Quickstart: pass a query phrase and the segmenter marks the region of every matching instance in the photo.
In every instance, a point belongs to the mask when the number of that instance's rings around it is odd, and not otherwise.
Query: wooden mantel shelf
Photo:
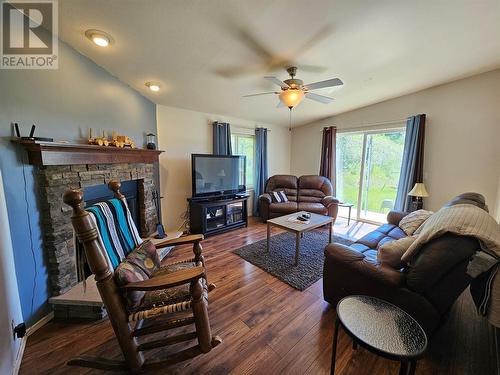
[[[105,147],[92,145],[51,142],[29,141],[13,139],[13,142],[18,143],[28,151],[29,164],[41,166],[61,165],[98,164],[135,163],[153,163],[158,161],[159,154],[164,151],[159,150],[120,148],[111,146]]]

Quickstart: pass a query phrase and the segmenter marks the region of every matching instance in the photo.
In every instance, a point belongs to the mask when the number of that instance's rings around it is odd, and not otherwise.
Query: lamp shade
[[[420,197],[428,197],[429,195],[424,184],[425,183],[416,183],[412,190],[408,193],[409,196]]]
[[[296,89],[288,89],[283,91],[279,94],[279,98],[288,108],[292,108],[296,106],[302,101],[304,97],[304,93],[302,90]]]

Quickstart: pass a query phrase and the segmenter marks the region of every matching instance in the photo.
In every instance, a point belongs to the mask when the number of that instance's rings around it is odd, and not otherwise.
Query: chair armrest
[[[336,197],[330,196],[326,196],[324,197],[323,197],[321,202],[324,206],[328,208],[329,206],[333,204],[337,204],[340,202]]]
[[[271,204],[272,203],[272,199],[270,194],[266,193],[263,194],[259,196],[259,201],[263,203]]]
[[[366,280],[370,280],[370,282],[398,287],[405,283],[405,275],[400,271],[384,265],[382,265],[376,261],[366,258],[364,254],[348,246],[338,243],[334,243],[327,246],[324,251],[328,261],[341,267],[343,272],[351,274],[351,277],[361,277]]]
[[[202,277],[205,271],[204,267],[199,266],[170,273],[151,277],[151,278],[143,281],[130,283],[121,288],[130,291],[134,290],[144,291],[164,289],[188,283],[201,277]]]
[[[407,216],[410,213],[399,211],[393,210],[388,213],[387,218],[388,223],[394,225],[399,226],[399,223],[403,217]]]
[[[169,239],[166,240],[159,243],[155,244],[156,248],[161,248],[169,246],[179,245],[193,243],[201,242],[204,238],[205,237],[201,234],[195,234],[191,235],[183,236],[177,238]]]

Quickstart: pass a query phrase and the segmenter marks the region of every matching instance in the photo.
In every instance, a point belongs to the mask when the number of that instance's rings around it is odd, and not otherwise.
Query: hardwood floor
[[[303,292],[298,291],[230,252],[246,244],[265,239],[266,225],[252,221],[249,227],[212,237],[203,242],[209,280],[217,284],[217,288],[211,293],[209,310],[213,333],[221,336],[224,342],[210,353],[153,373],[162,374],[326,374],[330,371],[331,349],[335,311],[322,297],[322,279]],[[121,354],[108,320],[98,322],[82,323],[51,322],[29,337],[19,374],[99,374],[104,372],[66,366],[64,362],[76,355],[98,355],[110,358],[120,358]],[[456,304],[447,322],[432,340],[429,353],[418,365],[416,374],[493,374],[493,355],[488,348],[489,337],[486,324],[475,316],[467,290]],[[336,373],[344,375],[351,374],[398,374],[398,364],[378,357],[361,348],[353,351],[350,340],[342,331],[339,336]],[[345,220],[339,219],[335,227],[335,233],[359,237],[372,230],[374,226],[353,222],[348,228]],[[184,246],[175,249],[168,261],[181,259],[191,255],[191,247]],[[150,354],[159,359],[169,351],[162,349]]]

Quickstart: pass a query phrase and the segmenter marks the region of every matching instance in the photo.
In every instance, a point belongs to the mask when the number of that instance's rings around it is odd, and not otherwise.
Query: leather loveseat
[[[259,197],[259,212],[263,221],[276,217],[300,211],[304,211],[331,216],[335,219],[338,212],[338,206],[339,200],[332,196],[333,189],[330,180],[322,176],[312,175],[307,175],[299,177],[291,175],[274,175],[267,180],[265,188],[265,193]],[[284,191],[288,199],[288,202],[273,202],[270,193]]]
[[[465,272],[471,256],[481,247],[475,238],[455,235],[450,233],[434,239],[425,244],[410,267],[406,267],[399,270],[380,264],[377,260],[377,247],[384,242],[401,238],[407,235],[397,226],[406,213],[391,211],[387,217],[387,223],[348,246],[337,243],[330,244],[325,249],[323,288],[325,300],[335,305],[345,296],[358,294],[378,297],[400,307],[412,315],[428,333],[436,329],[454,302],[470,283],[473,279]],[[447,205],[461,203],[473,204],[488,210],[481,194],[466,193],[454,199]]]

